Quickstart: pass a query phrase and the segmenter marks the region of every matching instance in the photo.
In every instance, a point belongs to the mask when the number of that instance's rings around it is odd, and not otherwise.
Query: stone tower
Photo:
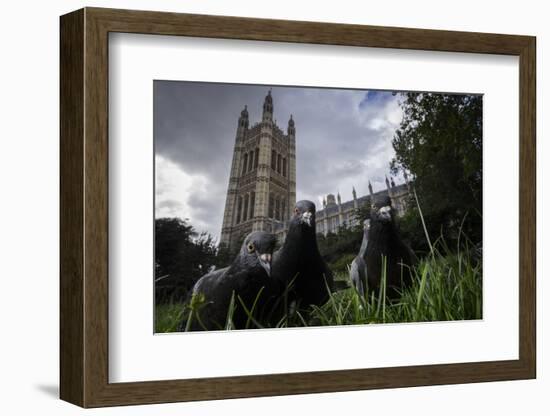
[[[247,106],[243,109],[238,120],[236,137],[227,194],[220,242],[231,249],[236,249],[249,232],[260,230],[275,232],[281,229],[289,218],[296,202],[296,136],[295,123],[291,114],[286,133],[275,124],[273,117],[274,111],[273,98],[270,90],[264,100],[262,116],[262,120],[250,127]]]

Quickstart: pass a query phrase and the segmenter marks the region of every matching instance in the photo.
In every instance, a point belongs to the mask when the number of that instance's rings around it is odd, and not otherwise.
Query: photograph
[[[482,242],[483,218],[482,166],[483,120],[483,95],[461,92],[407,91],[164,80],[153,80],[154,191],[154,333],[276,329],[333,326],[483,320]]]

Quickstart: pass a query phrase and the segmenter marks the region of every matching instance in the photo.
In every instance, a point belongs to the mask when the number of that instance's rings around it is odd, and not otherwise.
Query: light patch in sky
[[[368,182],[372,183],[375,192],[386,188],[385,180],[394,152],[391,142],[402,118],[402,111],[399,105],[400,96],[388,91],[352,90],[325,88],[314,88],[173,81],[154,81],[154,123],[157,172],[156,218],[165,216],[187,218],[198,232],[206,231],[218,240],[220,234],[238,118],[243,108],[247,104],[251,126],[261,120],[263,102],[268,90],[272,89],[275,122],[285,131],[291,113],[296,124],[297,200],[306,199],[316,202],[319,210],[324,195],[340,193],[342,202],[352,200],[352,188],[356,189],[358,198],[368,194]],[[402,178],[395,178],[396,183],[404,182]]]
[[[198,233],[205,231],[209,233],[213,236],[218,236],[221,228],[221,221],[223,213],[223,207],[216,213],[203,212],[200,207],[194,206],[193,198],[201,198],[201,195],[207,195],[208,190],[211,186],[209,179],[201,175],[192,175],[188,174],[177,164],[161,156],[155,155],[155,183],[156,187],[155,192],[155,218],[172,217],[178,217],[182,219],[188,219]]]

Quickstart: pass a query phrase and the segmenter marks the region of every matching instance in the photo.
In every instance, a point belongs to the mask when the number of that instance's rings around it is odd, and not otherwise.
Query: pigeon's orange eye
[[[295,207],[294,212],[295,214],[299,214],[299,210],[296,208]]]
[[[249,253],[253,253],[255,251],[255,247],[253,243],[249,243],[247,247]]]

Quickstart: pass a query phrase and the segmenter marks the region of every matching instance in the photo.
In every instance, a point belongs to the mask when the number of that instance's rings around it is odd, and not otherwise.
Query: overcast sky
[[[156,173],[156,217],[174,217],[187,218],[197,231],[206,231],[219,239],[238,118],[242,109],[248,104],[250,126],[260,121],[264,99],[270,86],[183,82],[179,81],[154,81],[154,130]],[[314,201],[320,210],[323,195],[340,192],[343,202],[352,198],[352,187],[355,186],[358,196],[368,194],[368,179],[372,182],[374,191],[385,188],[385,175],[389,173],[389,163],[394,154],[391,144],[392,137],[401,120],[402,114],[397,98],[389,92],[316,88],[274,87],[272,91],[274,106],[274,120],[286,132],[289,117],[292,113],[296,127],[297,165],[297,200],[306,199]],[[403,182],[402,178],[396,178],[396,183]]]

